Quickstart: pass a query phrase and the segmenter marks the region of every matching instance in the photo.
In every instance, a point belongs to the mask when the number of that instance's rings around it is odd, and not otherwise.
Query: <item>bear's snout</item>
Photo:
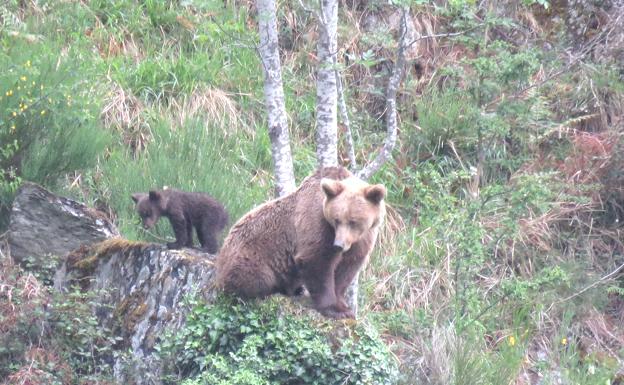
[[[350,245],[347,245],[345,241],[341,239],[337,238],[335,238],[333,245],[334,252],[338,253],[341,252],[347,252],[350,247]]]

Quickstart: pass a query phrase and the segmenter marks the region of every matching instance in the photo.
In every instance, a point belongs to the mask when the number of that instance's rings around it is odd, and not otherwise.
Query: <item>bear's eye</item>
[[[353,227],[353,228],[357,227],[357,225],[356,221],[352,220],[351,220],[348,222],[349,226],[349,227]]]
[[[341,222],[339,219],[335,219],[335,225],[338,226],[342,223]]]

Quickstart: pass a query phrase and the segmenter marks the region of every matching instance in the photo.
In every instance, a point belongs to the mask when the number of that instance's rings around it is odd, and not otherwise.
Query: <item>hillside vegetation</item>
[[[616,1],[580,0],[438,1],[416,0],[409,2],[414,40],[407,52],[409,64],[398,95],[399,137],[393,158],[370,180],[388,187],[390,211],[378,246],[360,281],[360,324],[349,340],[361,353],[329,352],[297,317],[283,316],[301,333],[272,335],[279,341],[296,341],[273,352],[264,343],[275,303],[258,304],[245,319],[235,306],[236,317],[219,304],[211,310],[197,304],[195,324],[162,349],[183,349],[182,364],[197,363],[194,369],[175,372],[189,384],[332,383],[378,383],[398,367],[399,376],[383,380],[403,384],[475,385],[482,384],[618,384],[624,382],[624,189],[624,4]],[[9,0],[0,5],[0,229],[6,229],[12,199],[21,181],[30,180],[99,208],[114,220],[125,238],[164,242],[174,236],[166,220],[149,233],[141,229],[130,194],[164,186],[209,193],[227,206],[232,223],[256,205],[274,196],[271,158],[262,91],[262,65],[257,54],[258,32],[253,2],[200,0],[101,0],[83,1]],[[27,273],[3,259],[0,280],[0,377],[18,383],[43,375],[39,383],[80,384],[111,383],[110,372],[97,363],[116,341],[88,321],[77,326],[75,318],[90,319],[87,305],[97,298],[52,299],[45,276]],[[339,6],[338,68],[342,78],[359,165],[373,158],[385,137],[384,91],[396,54],[400,4],[374,0],[343,0]],[[288,0],[278,3],[281,60],[297,182],[315,169],[315,56],[318,25],[305,8],[316,3]],[[194,341],[210,336],[199,319],[215,328],[237,319],[254,338],[205,351]],[[287,364],[309,376],[298,382],[271,368]],[[353,360],[316,377],[310,368],[339,360]],[[42,326],[47,303],[57,304],[52,330]],[[349,166],[342,130],[339,149],[342,164]],[[304,367],[288,360],[294,353],[308,358]],[[339,375],[356,370],[361,377]],[[377,344],[380,337],[392,353]]]

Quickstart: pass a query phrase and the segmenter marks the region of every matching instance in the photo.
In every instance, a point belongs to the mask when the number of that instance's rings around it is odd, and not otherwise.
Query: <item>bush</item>
[[[316,320],[310,316],[294,316],[281,309],[276,298],[259,304],[234,302],[228,298],[219,298],[215,304],[198,304],[189,315],[185,326],[167,339],[160,347],[161,353],[175,363],[176,375],[187,379],[184,384],[366,384],[394,384],[398,376],[396,363],[375,331],[365,323],[349,324]]]
[[[0,378],[9,381],[0,383],[7,384],[27,383],[34,384],[73,384],[75,378],[96,383],[101,380],[110,380],[111,368],[100,363],[112,355],[112,347],[119,342],[119,338],[111,336],[110,331],[100,327],[92,309],[97,306],[99,297],[97,293],[76,293],[62,294],[51,288],[42,284],[33,274],[27,273],[5,259],[0,261],[0,342]]]
[[[0,74],[0,211],[7,211],[11,204],[14,192],[23,178],[52,187],[63,174],[76,170],[88,168],[95,163],[97,156],[109,142],[109,135],[98,127],[97,85],[78,67],[81,61],[72,51],[62,56],[60,47],[35,43],[22,43],[10,41],[9,48],[0,53],[0,68],[8,69]],[[0,222],[0,227],[7,224]]]

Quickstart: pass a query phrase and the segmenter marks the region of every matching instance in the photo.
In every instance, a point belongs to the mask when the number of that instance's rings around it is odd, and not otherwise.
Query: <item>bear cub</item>
[[[345,301],[345,292],[361,268],[365,266],[375,243],[380,225],[385,213],[384,199],[386,192],[384,185],[371,185],[359,179],[342,167],[327,167],[306,178],[297,190],[281,198],[270,201],[254,209],[239,220],[231,229],[216,259],[217,285],[226,292],[245,298],[260,298],[277,293],[293,296],[300,292],[302,285],[309,292],[314,308],[325,316],[335,318],[354,318],[354,314]]]
[[[132,194],[132,198],[136,205],[136,209],[142,220],[144,228],[148,229],[153,227],[162,216],[168,217],[174,232],[176,241],[167,244],[168,249],[179,249],[185,247],[193,247],[193,227],[195,228],[202,250],[214,254],[218,249],[217,235],[224,229],[228,222],[228,215],[223,205],[207,194],[196,192],[187,192],[171,189],[164,190],[152,190],[148,193],[138,193]]]

